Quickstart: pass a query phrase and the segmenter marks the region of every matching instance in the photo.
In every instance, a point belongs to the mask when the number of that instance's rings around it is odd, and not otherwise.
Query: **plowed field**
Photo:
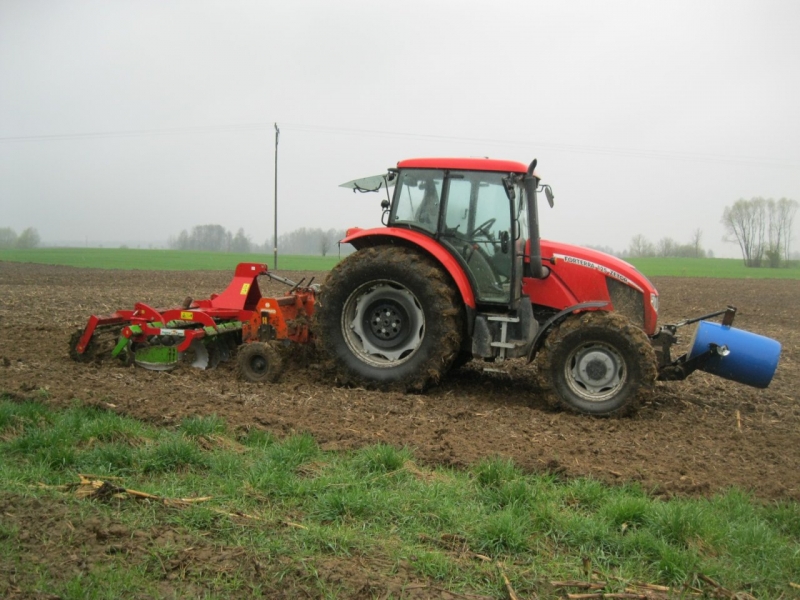
[[[452,372],[439,386],[420,396],[338,387],[326,376],[322,358],[309,351],[287,351],[283,378],[276,384],[253,385],[236,380],[233,362],[205,372],[183,367],[164,374],[120,365],[77,364],[68,358],[67,341],[90,314],[106,314],[142,301],[154,306],[179,305],[187,294],[200,299],[227,287],[229,272],[151,272],[94,270],[0,262],[0,392],[16,398],[35,397],[56,405],[68,405],[77,399],[163,426],[176,425],[186,416],[217,414],[233,428],[259,427],[280,435],[310,431],[324,449],[347,449],[380,442],[411,447],[420,463],[466,465],[490,454],[511,457],[528,472],[560,472],[564,477],[591,476],[612,483],[636,481],[658,495],[705,495],[736,485],[764,499],[800,498],[800,328],[796,310],[800,281],[658,278],[653,281],[661,292],[661,319],[667,323],[733,305],[738,307],[736,326],[780,340],[784,352],[775,378],[768,390],[758,390],[698,372],[685,382],[661,383],[636,417],[620,419],[596,419],[548,410],[532,385],[533,366],[516,362],[505,363],[506,373],[486,372],[476,363]],[[283,294],[284,285],[262,282],[263,292]],[[311,275],[323,280],[324,273],[281,273],[293,279]]]

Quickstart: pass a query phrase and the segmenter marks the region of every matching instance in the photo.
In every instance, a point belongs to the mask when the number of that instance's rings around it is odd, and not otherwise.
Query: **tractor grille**
[[[644,328],[644,301],[643,294],[635,289],[615,279],[607,277],[606,282],[609,295],[615,311],[627,317],[631,322],[640,327]]]

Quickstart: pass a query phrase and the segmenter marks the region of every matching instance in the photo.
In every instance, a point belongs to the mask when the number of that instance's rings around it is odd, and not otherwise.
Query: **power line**
[[[445,142],[472,143],[495,146],[531,148],[546,148],[565,152],[614,156],[623,156],[639,158],[711,162],[791,168],[796,168],[800,165],[771,157],[754,157],[657,150],[648,150],[572,144],[565,144],[537,141],[507,139],[503,140],[498,139],[377,130],[319,126],[295,123],[283,123],[284,130],[327,134]],[[266,131],[272,129],[275,124],[264,122],[136,130],[126,130],[0,137],[0,143],[51,141],[68,141],[75,140],[154,136],[159,135],[186,135],[229,131],[236,132]]]

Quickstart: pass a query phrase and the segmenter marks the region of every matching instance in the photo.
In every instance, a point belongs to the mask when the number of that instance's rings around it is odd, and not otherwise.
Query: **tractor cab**
[[[510,306],[520,299],[524,252],[529,234],[526,196],[522,185],[525,166],[520,163],[483,159],[413,159],[400,162],[388,175],[355,180],[342,185],[358,191],[376,191],[394,186],[392,201],[383,203],[386,209],[384,222],[388,227],[405,229],[424,234],[444,246],[465,272],[478,304]]]
[[[514,183],[514,176],[508,172],[411,168],[400,168],[388,221],[388,226],[411,228],[427,233],[442,243],[461,265],[469,277],[478,303],[507,305],[519,299],[522,255],[527,237],[527,212],[519,184]]]

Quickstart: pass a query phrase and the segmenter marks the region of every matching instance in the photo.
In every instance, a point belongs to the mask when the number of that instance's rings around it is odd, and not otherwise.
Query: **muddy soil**
[[[512,458],[528,472],[556,472],[565,477],[591,476],[613,484],[636,481],[656,495],[708,495],[731,486],[744,488],[763,500],[800,499],[800,328],[796,310],[800,281],[655,278],[661,294],[661,320],[668,323],[732,305],[739,307],[735,326],[780,340],[784,349],[776,376],[769,388],[762,391],[698,372],[685,382],[661,383],[634,418],[596,419],[548,409],[533,385],[534,366],[514,361],[505,364],[503,373],[483,371],[484,364],[471,363],[450,373],[438,386],[421,395],[390,393],[339,387],[326,375],[323,358],[306,349],[287,349],[284,358],[285,372],[278,383],[258,385],[238,381],[232,361],[207,372],[185,367],[166,373],[119,365],[78,364],[68,357],[67,343],[72,333],[92,314],[107,314],[141,300],[153,306],[178,306],[188,294],[201,299],[228,286],[230,272],[158,272],[97,270],[0,262],[0,392],[16,398],[37,398],[57,406],[69,405],[76,399],[163,426],[177,425],[186,416],[217,414],[233,428],[262,428],[281,436],[308,430],[325,449],[348,449],[379,442],[410,447],[420,463],[465,466],[492,454]],[[284,294],[284,285],[261,282],[265,294]],[[325,274],[283,272],[291,279]]]

